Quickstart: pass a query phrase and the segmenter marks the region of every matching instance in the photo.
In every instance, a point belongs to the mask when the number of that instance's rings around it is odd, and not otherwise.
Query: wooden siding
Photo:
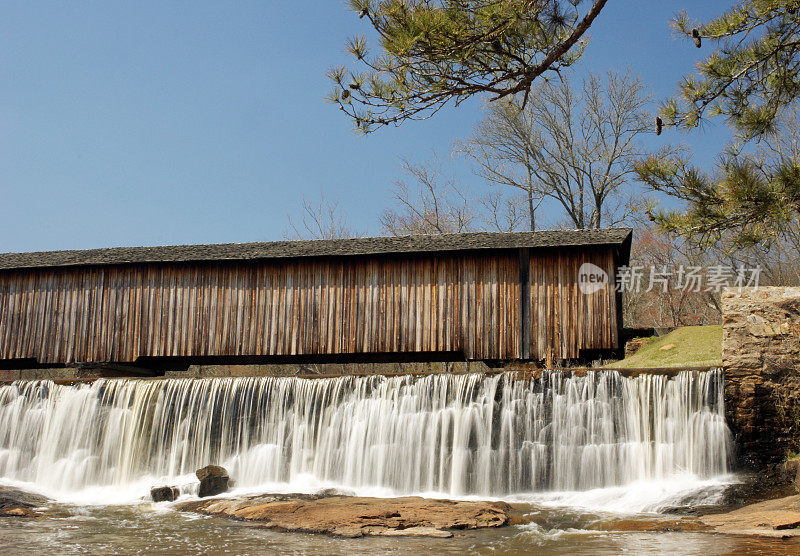
[[[530,257],[530,301],[531,305],[530,348],[529,352],[532,359],[545,360],[550,350],[553,359],[573,359],[579,357],[580,351],[615,348],[619,346],[617,304],[614,287],[616,263],[613,250],[606,250],[544,252]],[[609,286],[587,295],[580,291],[577,276],[582,263],[592,263],[606,272],[609,278]]]
[[[576,280],[578,266],[587,260],[607,270],[613,278],[614,256],[611,248],[595,248],[588,253],[581,250],[531,251],[529,264],[530,288],[522,288],[518,249],[474,254],[436,254],[395,257],[344,257],[209,263],[163,263],[12,270],[0,271],[0,359],[35,359],[44,364],[83,362],[134,362],[138,356],[270,356],[414,352],[462,352],[471,359],[545,359],[550,349],[554,358],[577,358],[581,349],[609,349],[617,346],[616,298],[610,287],[587,297],[579,292]],[[522,291],[529,291],[529,352],[523,355]]]
[[[476,359],[519,358],[518,267],[516,254],[500,256],[441,256],[433,258],[308,260],[291,262],[119,266],[3,272],[0,281],[0,358],[35,358],[41,363],[104,361],[133,361],[139,356],[309,355],[320,354],[461,351]]]

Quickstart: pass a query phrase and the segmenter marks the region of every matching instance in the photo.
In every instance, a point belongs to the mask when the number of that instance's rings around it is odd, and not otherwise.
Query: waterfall
[[[646,374],[628,378],[613,370],[576,373],[551,371],[535,379],[518,379],[513,374],[487,375],[374,376],[309,379],[286,377],[140,380],[108,379],[68,386],[46,381],[22,381],[0,387],[0,478],[30,482],[52,489],[75,491],[93,486],[124,486],[146,478],[171,479],[211,463],[224,465],[240,487],[292,481],[303,475],[350,487],[386,487],[397,493],[437,492],[449,495],[477,494],[494,496],[551,490],[583,490],[691,474],[703,479],[728,471],[730,436],[724,418],[721,372],[682,371],[673,376]]]

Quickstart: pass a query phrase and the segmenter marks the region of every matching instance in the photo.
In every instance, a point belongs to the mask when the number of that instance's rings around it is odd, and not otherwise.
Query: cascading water
[[[538,379],[517,380],[513,375],[458,375],[345,377],[332,379],[244,378],[146,380],[98,380],[90,384],[61,386],[49,381],[19,382],[0,387],[0,478],[29,482],[51,490],[74,491],[93,486],[123,487],[149,478],[168,479],[188,474],[209,463],[225,465],[239,486],[293,481],[302,476],[351,487],[386,487],[396,494],[434,492],[455,496],[469,494],[494,496],[551,490],[580,490],[667,479],[682,473],[706,478],[727,472],[730,438],[724,419],[721,372],[681,372],[673,376],[648,374],[628,378],[612,370],[582,373],[546,372]]]

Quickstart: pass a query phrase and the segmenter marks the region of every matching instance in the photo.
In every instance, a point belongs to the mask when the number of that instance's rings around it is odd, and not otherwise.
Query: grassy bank
[[[647,343],[637,352],[630,357],[606,366],[610,368],[641,368],[721,366],[721,354],[722,326],[714,326],[692,326],[679,328],[664,336],[650,338]]]

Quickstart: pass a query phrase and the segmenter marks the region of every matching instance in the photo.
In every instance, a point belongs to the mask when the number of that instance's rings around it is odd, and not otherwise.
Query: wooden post
[[[521,321],[520,336],[520,357],[526,360],[530,359],[530,301],[531,297],[530,282],[530,250],[522,247],[519,251],[519,267],[520,289],[520,317]]]

